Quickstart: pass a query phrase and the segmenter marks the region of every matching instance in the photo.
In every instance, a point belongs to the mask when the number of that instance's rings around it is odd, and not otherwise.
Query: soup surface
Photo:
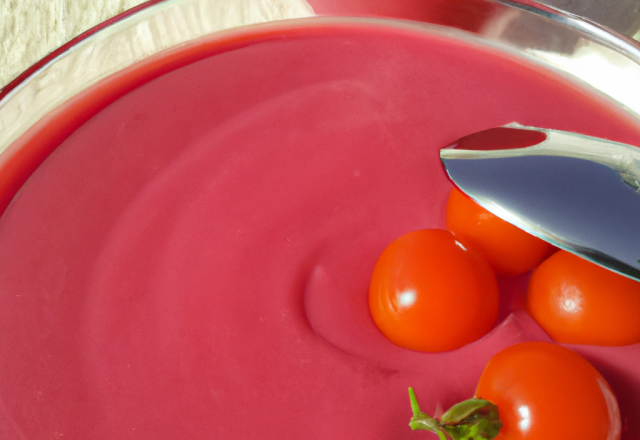
[[[221,51],[147,82],[106,107],[67,138],[30,177],[0,220],[0,437],[7,439],[250,439],[405,439],[422,435],[410,432],[407,387],[414,387],[426,412],[472,396],[485,362],[500,349],[520,341],[549,339],[522,309],[527,276],[501,279],[502,305],[497,326],[484,338],[458,350],[435,354],[413,352],[391,344],[374,325],[367,306],[368,281],[377,258],[386,245],[404,233],[421,228],[444,227],[444,209],[450,186],[438,158],[438,149],[471,132],[512,122],[579,132],[640,145],[640,125],[597,96],[527,62],[431,29],[401,29],[360,23],[291,28],[276,38],[263,38],[258,30],[245,46]],[[609,381],[620,402],[625,440],[640,428],[640,346],[608,348],[575,346]]]

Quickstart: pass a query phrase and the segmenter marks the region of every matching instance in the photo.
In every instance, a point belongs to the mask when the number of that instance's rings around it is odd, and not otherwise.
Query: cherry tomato
[[[640,342],[640,283],[604,268],[565,251],[558,251],[539,266],[533,273],[529,283],[526,301],[526,306],[530,314],[555,342],[565,343],[616,346],[633,344]]]
[[[456,188],[452,189],[449,197],[446,210],[446,226],[448,230],[452,231],[461,242],[475,248],[485,256],[497,274],[511,276],[526,273],[538,265],[555,250],[554,246],[524,231],[492,214]]]
[[[428,352],[444,351],[458,348],[481,337],[491,329],[497,317],[499,301],[498,288],[494,273],[484,257],[464,247],[449,231],[432,229],[412,232],[397,239],[386,248],[376,264],[370,284],[369,305],[374,322],[392,342],[409,349]]]
[[[621,425],[619,411],[616,399],[608,384],[593,366],[578,354],[562,346],[544,342],[528,342],[512,346],[496,354],[487,364],[480,379],[476,392],[476,397],[488,400],[497,406],[503,427],[495,440],[616,440],[620,438]]]

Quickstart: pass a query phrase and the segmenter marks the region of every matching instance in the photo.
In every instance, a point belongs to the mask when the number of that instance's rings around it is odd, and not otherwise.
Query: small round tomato
[[[526,300],[526,307],[529,313],[554,341],[564,343],[616,346],[633,344],[640,342],[640,283],[565,251],[558,251],[539,266],[533,273],[529,282]]]
[[[573,351],[555,344],[543,342],[528,342],[512,346],[496,354],[487,364],[479,381],[476,393],[477,398],[485,399],[497,405],[502,426],[496,440],[519,440],[530,439],[559,440],[575,439],[584,440],[616,440],[620,438],[621,427],[619,410],[615,396],[606,381],[590,363]]]
[[[370,284],[369,305],[374,322],[392,342],[409,349],[428,352],[444,351],[458,348],[481,337],[491,329],[497,317],[499,302],[497,282],[490,266],[482,256],[464,247],[449,231],[432,229],[415,231],[398,238],[387,247],[377,261]]]
[[[554,246],[522,230],[491,213],[454,187],[450,194],[446,209],[446,226],[448,230],[452,231],[461,242],[475,248],[485,256],[497,274],[511,276],[526,273],[538,265],[555,250]]]

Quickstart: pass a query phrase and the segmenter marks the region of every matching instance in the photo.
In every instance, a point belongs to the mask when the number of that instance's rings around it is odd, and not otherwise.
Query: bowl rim
[[[119,35],[123,37],[136,37],[134,29],[161,23],[162,15],[171,10],[174,15],[213,5],[210,0],[147,0],[139,5],[123,12],[88,30],[57,49],[30,67],[0,90],[0,155],[33,124],[71,97],[86,90],[107,76],[132,65],[145,58],[157,55],[176,46],[221,32],[258,24],[269,24],[284,20],[314,17],[332,20],[385,20],[395,22],[398,26],[427,23],[403,19],[368,16],[364,17],[318,16],[305,0],[301,2],[307,7],[286,15],[257,18],[221,26],[218,22],[211,26],[215,18],[202,13],[198,19],[203,31],[195,34],[172,32],[167,35],[151,35],[153,48],[145,53],[137,53],[125,60],[111,61],[107,55],[114,49],[108,46],[108,41]],[[640,66],[640,42],[598,24],[590,20],[532,0],[483,0],[488,4],[527,14],[579,35],[618,54]],[[522,55],[531,55],[526,49],[507,44],[499,37],[476,34],[481,40],[494,41],[503,49],[515,48]],[[548,60],[534,55],[533,61],[541,61],[547,67],[563,67],[550,64]],[[79,75],[78,65],[83,65],[91,74]],[[629,110],[629,106],[617,96],[613,99]],[[631,111],[640,119],[640,102],[638,108]],[[67,82],[76,82],[75,87],[63,87]],[[46,91],[57,86],[55,95]],[[102,60],[96,60],[96,55],[102,55]],[[88,55],[88,59],[81,58]]]

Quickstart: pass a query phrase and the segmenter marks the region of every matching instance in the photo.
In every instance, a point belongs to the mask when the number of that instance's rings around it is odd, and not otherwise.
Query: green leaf
[[[438,432],[438,422],[436,419],[429,416],[421,411],[418,404],[416,396],[412,388],[409,388],[409,393],[413,415],[410,421],[409,425],[412,430],[427,430],[433,432]]]
[[[476,414],[495,410],[497,413],[497,407],[487,400],[481,399],[468,399],[453,406],[443,414],[440,421],[444,424],[454,424],[463,422],[466,419],[474,417]]]

